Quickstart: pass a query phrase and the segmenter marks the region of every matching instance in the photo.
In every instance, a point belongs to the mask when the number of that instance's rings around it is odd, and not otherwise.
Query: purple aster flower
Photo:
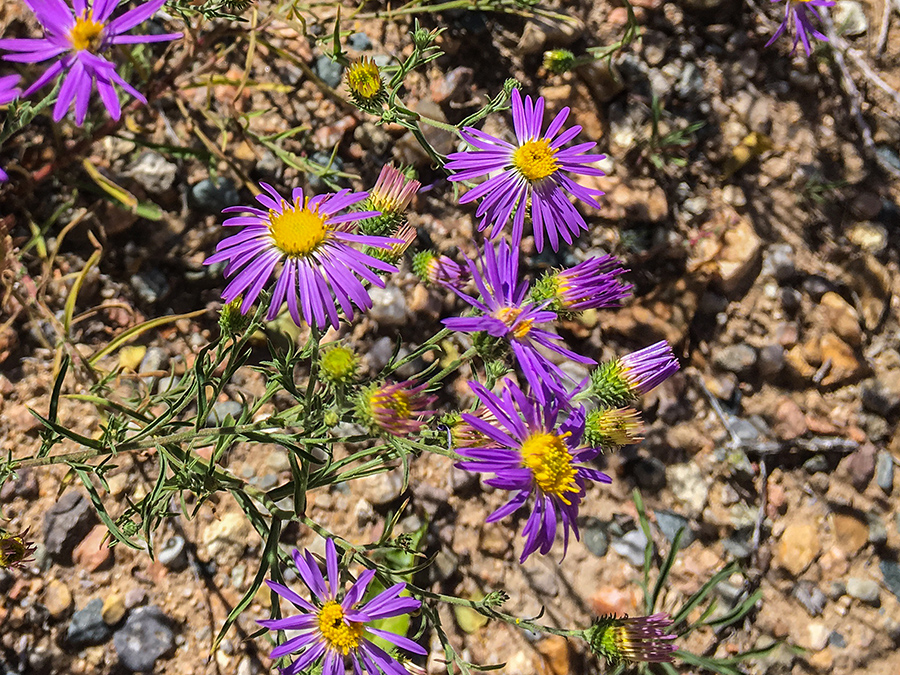
[[[518,90],[512,90],[512,107],[516,143],[512,144],[468,126],[461,132],[463,138],[475,150],[451,154],[445,168],[456,173],[450,177],[450,181],[464,181],[491,174],[490,178],[464,195],[460,204],[482,199],[475,215],[481,218],[479,230],[494,225],[489,236],[494,237],[513,217],[513,242],[520,242],[523,233],[526,211],[529,207],[537,251],[542,251],[546,235],[553,250],[558,250],[560,237],[567,243],[588,226],[568,198],[567,193],[597,208],[602,207],[596,198],[604,192],[576,184],[567,173],[601,177],[603,171],[589,165],[603,159],[604,155],[584,154],[597,144],[592,142],[578,144],[564,149],[564,145],[576,137],[583,129],[577,125],[561,131],[570,111],[568,107],[561,109],[543,134],[544,99],[539,96],[534,103],[529,95],[523,100]]]
[[[45,33],[43,38],[0,39],[0,48],[15,53],[3,57],[9,61],[36,63],[58,58],[22,95],[29,96],[62,73],[66,73],[53,112],[53,120],[60,121],[74,101],[76,124],[81,125],[86,116],[94,82],[105,106],[114,120],[118,120],[122,112],[115,84],[143,103],[147,102],[145,97],[126,82],[116,71],[115,64],[102,56],[112,45],[168,41],[180,38],[180,33],[153,35],[132,35],[128,32],[151,17],[164,4],[165,0],[152,0],[111,19],[122,0],[71,0],[71,6],[62,0],[24,0],[43,27]]]
[[[350,589],[339,598],[341,588],[337,552],[333,540],[326,539],[326,574],[324,578],[314,557],[306,550],[302,555],[296,548],[292,555],[300,577],[312,594],[312,603],[285,586],[271,581],[266,582],[273,591],[303,612],[299,615],[278,619],[257,621],[265,628],[300,633],[274,648],[269,657],[275,659],[291,654],[299,654],[290,666],[281,669],[282,675],[295,675],[310,668],[321,659],[323,675],[345,675],[345,660],[350,659],[355,675],[362,675],[363,671],[370,675],[408,675],[408,671],[395,659],[371,641],[371,637],[378,637],[406,650],[421,655],[427,654],[426,650],[408,638],[366,625],[378,620],[407,614],[421,607],[421,602],[410,597],[399,597],[407,585],[403,583],[394,585],[362,605],[362,599],[375,574],[374,570],[364,571]]]
[[[677,636],[670,632],[673,623],[669,615],[664,613],[658,613],[651,616],[618,618],[614,616],[601,617],[589,628],[584,631],[584,637],[594,653],[605,658],[610,665],[634,662],[672,662],[676,647],[673,641]]]
[[[300,188],[294,188],[289,203],[267,183],[259,183],[265,192],[255,197],[266,209],[242,206],[228,207],[223,212],[244,212],[252,215],[228,218],[223,225],[243,227],[240,232],[221,241],[205,265],[228,260],[225,275],[233,278],[221,296],[228,302],[243,295],[242,313],[246,313],[280,263],[267,320],[274,320],[286,298],[291,317],[298,326],[302,319],[316,327],[339,324],[337,302],[348,319],[354,319],[354,306],[364,311],[372,307],[372,302],[360,278],[378,287],[384,287],[384,283],[373,270],[397,272],[396,267],[354,248],[353,243],[387,250],[401,240],[384,237],[352,234],[356,221],[378,215],[378,211],[340,212],[367,198],[366,192],[352,193],[348,190],[310,197]]]
[[[619,278],[626,271],[615,257],[608,255],[588,259],[566,270],[549,274],[541,279],[536,285],[532,295],[536,300],[551,300],[551,306],[554,310],[574,312],[595,309],[618,307],[624,299],[632,293],[633,286],[624,282]]]
[[[420,278],[430,284],[461,288],[469,279],[468,271],[446,255],[439,255],[427,249],[416,254],[413,259],[413,270]]]
[[[821,22],[822,18],[817,7],[830,7],[835,5],[835,0],[785,0],[785,15],[781,24],[775,33],[765,46],[770,46],[780,35],[786,31],[794,33],[792,53],[796,50],[798,42],[802,43],[805,52],[809,57],[812,53],[810,35],[822,41],[828,41],[828,37],[814,27],[811,17]],[[771,0],[771,2],[779,2],[783,0]]]
[[[418,383],[409,380],[399,383],[384,383],[361,394],[360,405],[361,416],[368,421],[372,427],[388,434],[400,437],[407,437],[417,434],[426,423],[421,418],[436,414],[434,407],[437,397],[426,392],[429,382]]]
[[[0,77],[0,105],[8,103],[14,100],[20,95],[20,91],[16,86],[20,78],[16,74]],[[8,175],[0,168],[0,182],[8,180]]]
[[[617,407],[627,405],[656,387],[673,374],[679,370],[679,364],[669,344],[664,340],[619,358],[603,363],[592,372],[590,392],[608,407]]]
[[[502,338],[507,342],[535,396],[543,403],[551,393],[565,396],[567,375],[540,351],[539,346],[582,364],[595,364],[593,360],[575,353],[559,344],[560,336],[535,325],[556,320],[555,312],[545,309],[546,302],[538,305],[528,301],[529,283],[518,280],[518,255],[506,241],[501,241],[496,249],[486,244],[480,270],[472,260],[468,260],[468,266],[482,300],[475,299],[454,286],[449,287],[465,301],[482,312],[482,316],[449,318],[442,321],[451,330],[470,333],[482,331],[495,338]]]
[[[536,550],[545,555],[549,552],[556,537],[557,524],[561,523],[564,535],[564,555],[568,545],[570,529],[579,538],[577,523],[578,507],[585,493],[586,480],[610,484],[610,476],[584,465],[600,454],[600,448],[580,448],[585,420],[584,407],[570,408],[567,400],[557,398],[543,405],[526,395],[515,385],[507,381],[499,397],[477,382],[470,382],[470,386],[497,421],[492,424],[478,416],[465,413],[461,415],[463,421],[485,437],[485,443],[476,447],[461,446],[456,449],[467,460],[457,464],[462,469],[497,475],[484,481],[493,487],[514,492],[512,499],[488,517],[486,522],[494,522],[515,512],[533,497],[533,509],[523,529],[525,540],[521,563]],[[565,421],[558,420],[563,409],[569,411]]]

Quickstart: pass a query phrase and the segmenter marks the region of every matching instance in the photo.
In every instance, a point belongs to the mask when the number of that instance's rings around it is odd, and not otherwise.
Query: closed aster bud
[[[679,363],[667,341],[661,341],[646,348],[629,354],[618,359],[601,364],[591,373],[591,393],[605,405],[612,408],[622,407],[633,403],[638,397],[646,394],[680,369]]]
[[[244,333],[250,325],[252,321],[252,316],[241,312],[242,298],[239,297],[224,305],[220,311],[219,322],[220,329],[223,335],[230,337],[235,337]]]
[[[413,270],[418,277],[428,284],[449,286],[455,288],[459,288],[469,280],[468,270],[446,256],[436,254],[432,251],[421,251],[413,258]]]
[[[633,408],[595,410],[588,413],[585,426],[584,441],[589,447],[600,448],[614,448],[639,442],[643,437],[643,425],[639,413]]]
[[[672,625],[672,620],[667,614],[659,613],[651,616],[630,618],[617,618],[613,616],[601,617],[589,628],[582,633],[594,654],[605,659],[611,666],[631,662],[671,662],[676,647],[673,641],[677,636],[668,632]]]
[[[337,345],[326,350],[320,360],[320,371],[324,379],[335,384],[347,384],[355,378],[359,364],[359,359],[353,351],[342,345]]]
[[[571,70],[575,63],[575,56],[571,51],[564,49],[555,49],[544,52],[543,66],[553,74],[562,74]]]
[[[421,186],[420,182],[407,176],[404,172],[390,165],[384,165],[377,180],[368,197],[360,206],[361,211],[379,211],[380,215],[360,221],[358,228],[363,234],[377,236],[394,236],[406,222],[405,213],[413,197]]]
[[[32,555],[35,550],[35,545],[27,540],[28,531],[15,535],[5,531],[0,531],[0,569],[4,569],[14,567],[20,567],[33,560]]]

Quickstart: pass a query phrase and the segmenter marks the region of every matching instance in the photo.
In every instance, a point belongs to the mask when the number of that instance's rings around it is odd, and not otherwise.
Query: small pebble
[[[113,640],[121,665],[131,672],[148,672],[153,670],[157,660],[174,650],[175,642],[170,620],[159,607],[153,605],[138,608],[131,612],[123,627],[114,633]]]
[[[857,577],[850,577],[846,583],[847,594],[856,599],[871,605],[878,605],[880,596],[880,590],[878,584],[874,581]]]
[[[67,586],[59,580],[53,579],[47,586],[44,592],[42,602],[50,614],[55,619],[59,619],[68,613],[72,606],[72,596]]]
[[[358,33],[351,34],[348,39],[349,46],[353,49],[359,51],[365,51],[371,49],[373,45],[370,38],[363,32],[356,32]]]
[[[114,626],[120,622],[127,612],[124,597],[118,594],[113,594],[104,601],[101,612],[102,620],[109,626]]]
[[[343,72],[343,66],[330,58],[326,55],[321,55],[315,61],[313,67],[313,72],[324,82],[331,88],[335,88],[340,84]]]
[[[589,516],[581,527],[582,535],[582,539],[587,549],[593,554],[598,557],[602,557],[606,555],[609,547],[609,538],[606,531],[606,526],[604,522],[597,518]]]
[[[97,521],[95,513],[90,503],[81,492],[71,491],[63,495],[47,514],[44,521],[44,543],[48,555],[56,561],[65,565],[72,563],[72,553],[77,544],[84,539]]]
[[[102,612],[104,604],[102,598],[94,598],[82,609],[75,612],[72,617],[67,631],[65,641],[69,646],[77,648],[104,643],[108,640],[112,632],[108,625],[103,621]]]
[[[900,601],[900,563],[894,560],[883,559],[880,563],[880,570],[882,573],[885,585],[896,598]]]
[[[682,536],[680,544],[680,548],[684,548],[694,541],[695,535],[689,525],[688,519],[681,515],[672,511],[664,510],[654,510],[657,526],[668,542],[673,543],[676,535],[679,530],[683,530]]]
[[[894,471],[894,459],[890,452],[882,450],[878,454],[876,462],[876,481],[879,487],[887,494],[891,494],[893,489]]]
[[[613,550],[627,560],[633,565],[637,567],[642,567],[644,563],[644,554],[648,541],[642,529],[635,529],[618,538],[613,539],[612,544]]]
[[[215,182],[209,178],[200,181],[191,187],[188,193],[188,204],[190,208],[207,214],[220,214],[225,207],[238,205],[241,200],[235,184],[231,179],[224,177],[219,177]]]
[[[827,599],[825,595],[820,589],[810,582],[806,581],[800,581],[794,588],[792,594],[806,609],[810,616],[818,616],[823,612]]]
[[[167,540],[164,547],[157,553],[157,559],[170,570],[179,571],[185,568],[188,562],[185,547],[185,542],[184,538],[178,535],[174,535]]]
[[[757,361],[757,353],[755,349],[749,345],[745,344],[738,344],[728,346],[715,352],[713,359],[715,365],[725,371],[732,372],[739,377],[746,377],[750,375]]]
[[[241,403],[236,401],[217,401],[206,418],[206,427],[213,427],[222,425],[228,416],[230,415],[235,421],[239,419],[243,411],[243,407]]]

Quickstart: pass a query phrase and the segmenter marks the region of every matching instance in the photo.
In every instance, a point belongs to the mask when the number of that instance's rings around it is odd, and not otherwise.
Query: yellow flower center
[[[0,536],[0,569],[7,568],[12,566],[24,560],[27,554],[27,548],[20,537],[4,534]]]
[[[327,642],[329,647],[346,655],[352,650],[356,650],[360,644],[364,631],[364,624],[346,621],[343,608],[338,602],[332,600],[325,604],[318,614],[318,626],[321,634]]]
[[[326,218],[308,208],[306,202],[302,207],[296,201],[291,207],[283,202],[283,213],[270,211],[269,218],[269,229],[273,242],[277,248],[289,256],[296,257],[301,257],[309,255],[324,241],[328,238],[330,228],[326,222]]]
[[[537,485],[545,494],[557,496],[565,504],[571,504],[570,500],[566,497],[566,493],[576,492],[580,489],[575,481],[577,471],[572,462],[573,458],[564,440],[570,433],[559,435],[547,432],[541,432],[529,436],[523,443],[520,450],[523,466],[530,469]]]
[[[412,410],[409,397],[407,393],[403,391],[396,391],[390,394],[386,394],[377,390],[370,397],[370,405],[391,409],[402,419],[409,419],[412,414]]]
[[[94,21],[91,11],[87,11],[82,17],[76,18],[75,24],[70,33],[70,40],[73,47],[76,51],[88,50],[93,53],[98,52],[102,42],[103,31],[105,27],[103,23]]]
[[[364,100],[370,100],[375,98],[381,93],[383,85],[378,66],[373,62],[365,59],[356,62],[351,65],[347,72],[347,82],[352,94]]]
[[[532,328],[534,321],[533,319],[526,319],[520,322],[513,329],[513,326],[523,310],[519,308],[511,307],[503,307],[496,311],[494,317],[502,321],[507,327],[512,328],[513,336],[519,339],[526,337]]]
[[[541,139],[528,141],[515,150],[512,159],[513,164],[520,174],[532,182],[544,179],[556,172],[559,168],[559,164],[556,158],[556,150],[552,148],[547,140]]]

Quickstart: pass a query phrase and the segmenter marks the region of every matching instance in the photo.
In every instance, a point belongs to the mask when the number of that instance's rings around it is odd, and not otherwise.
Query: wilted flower
[[[620,276],[626,271],[615,257],[607,255],[588,259],[568,269],[548,274],[541,278],[535,285],[532,296],[536,302],[551,300],[550,308],[560,312],[574,312],[592,309],[618,307],[624,299],[632,293],[633,286],[620,280]]]
[[[417,276],[427,283],[459,288],[469,280],[468,270],[464,268],[447,256],[436,254],[432,251],[427,250],[417,253],[413,260],[413,269]]]
[[[0,49],[16,53],[4,56],[7,61],[38,63],[59,57],[22,95],[29,96],[62,73],[66,73],[53,112],[53,120],[60,121],[74,101],[76,124],[81,125],[86,116],[94,83],[105,106],[113,120],[119,120],[121,113],[121,105],[114,85],[117,85],[143,103],[147,102],[145,97],[130,85],[117,73],[115,63],[101,56],[114,45],[170,41],[181,37],[180,33],[149,35],[133,35],[128,32],[154,15],[164,4],[166,0],[151,0],[112,19],[112,15],[122,2],[118,0],[72,0],[72,8],[61,0],[24,0],[44,29],[45,34],[43,38],[0,39]]]
[[[0,77],[0,105],[8,103],[16,99],[21,93],[17,86],[19,79],[18,75],[14,74]],[[8,175],[0,168],[0,182],[8,180]]]
[[[593,447],[601,447],[606,448],[623,446],[639,442],[643,436],[643,425],[639,413],[633,408],[610,409],[594,410],[588,413],[586,418],[584,438],[586,443]]]
[[[406,436],[417,434],[426,423],[421,419],[435,414],[434,405],[438,397],[426,393],[428,383],[418,383],[408,380],[398,383],[386,383],[369,389],[361,394],[358,408],[362,418],[373,428],[394,436]]]
[[[780,35],[786,31],[794,34],[792,52],[796,50],[798,43],[802,43],[805,52],[809,57],[812,53],[810,35],[822,41],[828,41],[828,37],[814,27],[812,17],[817,21],[823,20],[817,7],[830,7],[836,4],[834,0],[785,0],[785,14],[782,22],[775,33],[765,46],[770,46]],[[771,2],[780,2],[783,0],[771,0]]]
[[[639,397],[649,392],[679,370],[679,363],[667,341],[660,341],[648,347],[600,365],[591,373],[591,393],[609,407],[620,407],[631,403]]]
[[[567,548],[570,529],[578,539],[577,519],[579,503],[585,494],[586,481],[608,483],[612,480],[605,474],[586,465],[601,452],[598,448],[581,447],[585,419],[583,407],[571,408],[569,402],[560,395],[543,405],[525,394],[515,385],[507,381],[499,397],[477,382],[470,382],[470,386],[496,420],[490,423],[474,415],[462,413],[462,419],[488,440],[484,445],[458,448],[459,454],[467,458],[459,467],[471,471],[496,474],[484,482],[496,488],[514,492],[512,499],[488,517],[486,522],[494,522],[511,514],[533,499],[532,511],[523,530],[525,541],[521,562],[535,551],[546,554],[550,551],[556,536],[557,525],[561,523],[564,537],[564,555]],[[560,421],[561,413],[567,410],[567,417]]]
[[[291,654],[298,654],[291,666],[281,669],[282,675],[296,675],[302,672],[311,672],[313,665],[321,660],[323,675],[344,675],[347,659],[352,663],[353,673],[360,675],[365,671],[369,675],[408,675],[408,671],[395,659],[372,641],[375,636],[413,653],[424,655],[428,652],[410,639],[369,625],[378,620],[407,614],[418,609],[422,604],[414,598],[400,596],[407,585],[403,583],[394,585],[362,605],[362,599],[375,574],[375,570],[364,570],[346,593],[340,593],[342,588],[336,548],[332,539],[326,539],[326,574],[324,578],[314,557],[308,552],[293,551],[293,558],[301,580],[312,593],[311,603],[287,587],[272,581],[266,582],[273,591],[303,612],[292,617],[258,621],[264,628],[300,633],[272,649],[270,658],[275,659]]]
[[[553,250],[558,250],[560,237],[568,244],[587,226],[583,218],[568,199],[567,193],[597,208],[602,206],[595,199],[604,192],[577,184],[567,174],[594,176],[604,175],[601,169],[589,166],[606,156],[584,154],[597,144],[592,142],[578,144],[563,150],[564,145],[576,137],[583,129],[577,125],[561,131],[570,111],[568,107],[562,109],[543,133],[544,99],[540,96],[534,103],[529,95],[523,100],[517,89],[512,91],[512,105],[516,145],[467,126],[460,134],[475,150],[450,154],[445,169],[454,172],[450,181],[465,181],[487,175],[492,176],[462,196],[460,203],[482,200],[475,214],[481,218],[480,231],[493,224],[489,237],[494,237],[513,217],[513,241],[519,243],[523,233],[526,211],[530,212],[537,251],[542,251],[546,235]]]
[[[671,662],[676,647],[673,641],[677,636],[668,632],[673,622],[667,614],[658,613],[650,616],[630,618],[602,617],[589,628],[584,631],[584,638],[596,655],[604,657],[610,665],[628,662]]]
[[[0,529],[0,569],[4,569],[14,567],[20,567],[33,560],[31,557],[35,550],[35,545],[27,540],[28,531],[15,535]]]
[[[549,394],[566,396],[566,374],[537,348],[543,347],[564,357],[583,364],[593,364],[594,360],[579,355],[559,344],[562,337],[536,326],[542,323],[554,321],[557,314],[527,300],[529,289],[528,282],[518,280],[518,252],[511,249],[507,241],[501,241],[496,249],[490,245],[485,246],[480,269],[469,259],[468,266],[482,299],[475,299],[454,286],[449,287],[465,301],[482,312],[483,316],[447,318],[443,320],[444,325],[453,330],[466,333],[483,332],[495,338],[501,338],[507,342],[535,396],[543,403]]]
[[[224,208],[225,213],[246,212],[252,215],[228,218],[223,225],[243,227],[240,232],[221,241],[216,248],[217,252],[205,261],[207,265],[227,260],[226,277],[234,277],[221,295],[229,302],[243,295],[242,312],[246,313],[281,262],[266,320],[274,320],[286,298],[291,317],[298,326],[303,320],[316,327],[339,326],[337,303],[350,321],[354,316],[354,305],[364,312],[372,306],[372,301],[359,277],[378,287],[384,288],[384,282],[372,269],[384,272],[397,272],[396,267],[353,248],[353,243],[388,249],[400,240],[352,233],[354,222],[378,214],[374,212],[338,213],[368,197],[366,192],[352,193],[348,190],[310,197],[300,188],[294,189],[289,203],[267,183],[259,183],[265,192],[255,197],[266,209],[239,206]]]

